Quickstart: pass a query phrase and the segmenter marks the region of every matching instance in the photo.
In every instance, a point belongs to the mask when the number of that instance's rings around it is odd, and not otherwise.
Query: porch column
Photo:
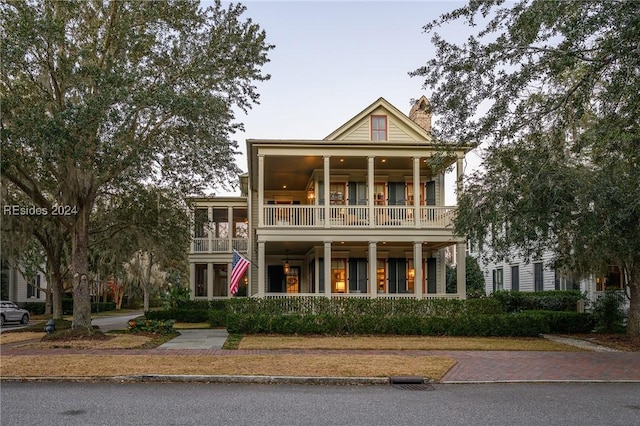
[[[423,276],[422,259],[422,241],[415,241],[413,246],[414,270],[414,292],[416,299],[422,299],[423,294],[422,289],[424,280]]]
[[[368,207],[369,227],[371,228],[375,227],[375,219],[374,196],[375,174],[374,165],[374,161],[375,157],[369,155],[367,166],[367,187]],[[377,290],[373,293],[377,295]]]
[[[213,263],[207,263],[207,300],[212,300],[213,295],[214,279],[214,267]],[[228,277],[230,277],[230,273],[229,272]],[[232,269],[228,269],[229,271]],[[230,266],[227,267],[230,268]]]
[[[263,228],[264,224],[264,155],[259,154],[258,157],[258,226]],[[251,198],[251,194],[249,194],[249,199]]]
[[[464,167],[464,154],[459,154],[457,159],[456,168],[457,175],[456,184],[456,195],[458,202],[463,190]]]
[[[193,300],[195,299],[196,290],[195,283],[196,267],[195,263],[190,263],[189,267],[190,269],[190,278],[189,282],[190,288],[190,299]]]
[[[417,229],[421,227],[420,215],[420,192],[421,188],[420,181],[420,157],[413,157],[413,193],[414,201],[413,205],[414,213],[414,225]]]
[[[466,242],[460,242],[456,244],[456,262],[457,284],[457,293],[459,299],[466,299]]]
[[[233,207],[229,206],[228,209],[228,245],[227,252],[232,252],[233,250],[233,235],[235,230],[233,220]]]
[[[266,272],[265,257],[265,242],[258,242],[258,274],[257,272],[258,280],[258,297],[262,299],[265,295],[265,276]]]
[[[330,225],[330,156],[323,156],[323,169],[324,189],[323,187],[324,195],[324,227],[329,229]]]
[[[211,227],[207,226],[208,245],[208,249],[207,252],[212,254],[213,250],[213,242],[215,231],[215,229],[211,229]],[[213,207],[208,207],[207,210],[207,215],[208,221],[209,223],[213,223]]]
[[[331,242],[324,241],[324,284],[325,296],[330,299],[331,295]]]
[[[370,241],[369,244],[368,256],[369,276],[369,296],[372,298],[377,298],[377,241]]]

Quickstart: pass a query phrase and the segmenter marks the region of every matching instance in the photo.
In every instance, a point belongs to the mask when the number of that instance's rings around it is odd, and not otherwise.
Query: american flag
[[[240,254],[235,250],[233,250],[232,270],[229,285],[230,294],[235,295],[238,290],[239,283],[242,278],[250,265],[250,261]]]

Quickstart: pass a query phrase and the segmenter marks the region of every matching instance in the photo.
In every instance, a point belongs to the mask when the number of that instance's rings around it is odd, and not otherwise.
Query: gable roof
[[[345,138],[353,129],[356,126],[364,120],[368,120],[368,116],[373,112],[379,109],[384,109],[390,117],[403,124],[411,131],[416,133],[416,136],[427,141],[431,141],[432,137],[428,132],[417,124],[385,99],[382,96],[375,101],[360,112],[329,135],[324,138],[324,140],[339,140]]]

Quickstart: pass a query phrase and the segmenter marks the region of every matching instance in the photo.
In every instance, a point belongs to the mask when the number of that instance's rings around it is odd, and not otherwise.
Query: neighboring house
[[[520,256],[503,262],[484,262],[476,244],[469,243],[468,246],[470,255],[477,259],[484,276],[486,293],[490,294],[498,290],[525,291],[572,290],[579,290],[585,293],[590,300],[596,300],[607,289],[613,288],[622,290],[624,288],[620,270],[617,266],[611,266],[606,274],[584,278],[580,278],[576,275],[553,269],[549,265],[553,255],[552,251],[547,251],[538,259],[526,263]]]
[[[193,240],[190,255],[192,297],[199,300],[228,297],[228,278],[231,269],[232,249],[236,249],[252,261],[240,293],[256,297],[289,297],[296,296],[410,298],[466,297],[464,258],[467,240],[453,236],[451,220],[456,206],[444,206],[444,172],[449,166],[456,165],[458,182],[462,181],[464,155],[471,149],[457,147],[446,153],[436,147],[430,134],[431,118],[428,100],[424,96],[415,102],[408,117],[381,97],[323,139],[264,140],[247,139],[248,173],[241,177],[242,196],[193,198],[194,218]],[[460,263],[457,294],[446,294],[445,250],[454,246]],[[429,160],[435,155],[442,156],[436,167]]]
[[[37,288],[47,288],[46,276],[42,273],[38,272],[33,280],[32,285],[29,285],[26,280],[17,268],[11,266],[7,260],[2,260],[0,268],[0,290],[2,300],[9,300],[21,305],[27,302],[31,302],[46,301],[46,292],[40,290]]]

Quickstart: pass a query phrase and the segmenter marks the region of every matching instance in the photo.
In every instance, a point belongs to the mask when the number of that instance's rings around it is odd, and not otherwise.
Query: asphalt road
[[[352,426],[393,425],[546,425],[607,425],[637,425],[640,419],[640,384],[627,383],[434,385],[432,390],[402,390],[386,386],[323,386],[159,383],[98,383],[4,382],[0,388],[2,425],[268,425],[348,425]]]

